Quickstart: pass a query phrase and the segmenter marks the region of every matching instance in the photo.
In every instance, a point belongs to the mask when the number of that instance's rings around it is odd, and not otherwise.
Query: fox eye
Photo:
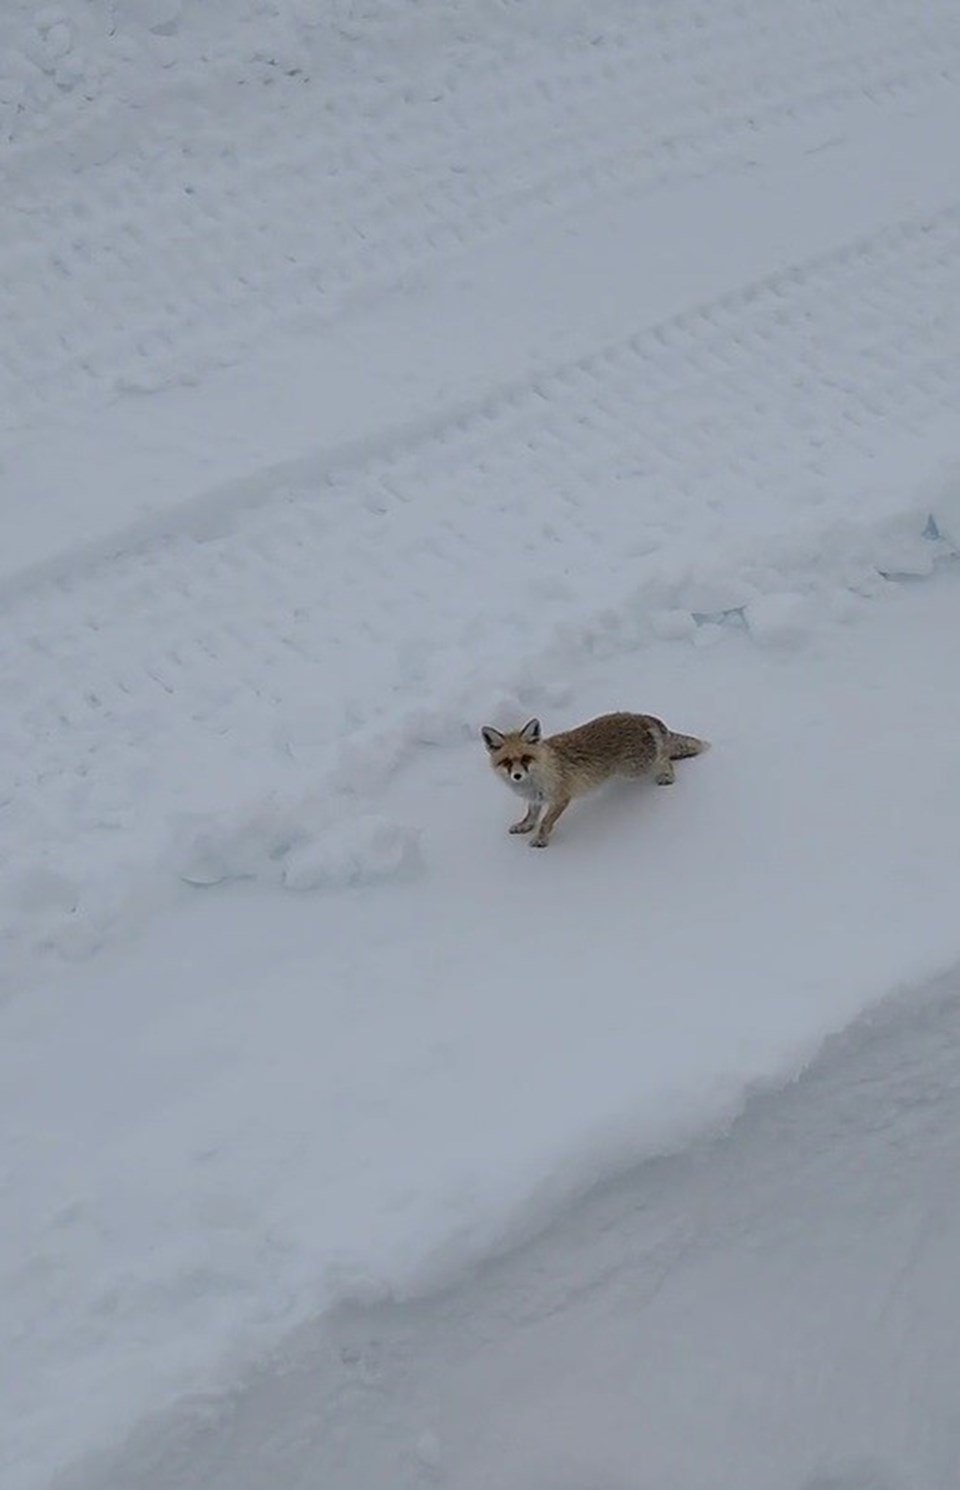
[[[520,762],[523,767],[527,769],[533,764],[533,757],[527,755],[523,755]]]

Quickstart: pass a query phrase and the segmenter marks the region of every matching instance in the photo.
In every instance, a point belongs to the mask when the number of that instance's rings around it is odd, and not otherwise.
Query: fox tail
[[[670,759],[675,760],[687,758],[702,754],[710,748],[710,742],[696,737],[669,731],[667,741]]]

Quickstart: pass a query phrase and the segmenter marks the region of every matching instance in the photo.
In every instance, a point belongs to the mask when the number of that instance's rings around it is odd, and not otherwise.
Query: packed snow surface
[[[449,1290],[420,1301],[351,1303],[294,1333],[271,1361],[228,1398],[195,1397],[174,1416],[146,1425],[122,1451],[98,1457],[62,1484],[72,1490],[136,1484],[140,1490],[255,1490],[275,1482],[289,1490],[453,1487],[460,1490],[863,1490],[953,1490],[960,1471],[956,1384],[960,1370],[960,1207],[955,1180],[960,1154],[960,991],[955,969],[949,978],[918,986],[832,1039],[796,1083],[771,1093],[755,1093],[726,1136],[641,1166],[602,1187],[554,1226]]]
[[[302,3],[296,0],[74,0],[49,8],[8,0],[0,59],[0,497],[0,936],[2,1457],[4,1490],[35,1490],[186,1395],[221,1390],[333,1305],[424,1295],[537,1231],[598,1182],[729,1128],[757,1088],[783,1087],[869,1008],[960,963],[958,726],[960,298],[960,14],[954,1],[746,0]],[[652,712],[714,744],[666,789],[634,783],[570,809],[545,855],[504,832],[516,809],[489,772],[477,730],[539,715],[549,732],[617,707]],[[343,1455],[324,1490],[446,1476],[441,1432],[427,1421],[391,1468]],[[920,1461],[909,1490],[947,1490],[940,1449]],[[753,1490],[703,1462],[682,1485]],[[148,1480],[129,1457],[97,1490]],[[698,1398],[674,1408],[689,1441]],[[452,1484],[488,1484],[461,1460]]]

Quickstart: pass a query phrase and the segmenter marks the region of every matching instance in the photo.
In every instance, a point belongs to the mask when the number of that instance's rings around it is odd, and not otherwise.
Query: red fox
[[[601,716],[569,731],[542,738],[540,720],[532,719],[519,730],[504,733],[486,725],[481,731],[494,770],[503,782],[529,804],[524,817],[510,826],[510,833],[524,834],[536,831],[530,846],[546,848],[557,821],[573,799],[594,789],[614,777],[634,778],[651,772],[657,785],[669,785],[675,781],[674,761],[704,753],[709,747],[708,741],[669,730],[661,720],[652,716],[622,712]]]

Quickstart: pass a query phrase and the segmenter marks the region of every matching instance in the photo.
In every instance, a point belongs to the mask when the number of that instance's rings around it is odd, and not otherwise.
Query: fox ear
[[[534,718],[526,723],[520,733],[521,739],[528,744],[535,744],[539,742],[541,738],[541,725],[538,719]]]
[[[481,734],[488,750],[492,752],[500,748],[505,743],[505,736],[493,727],[485,726],[481,728]]]

